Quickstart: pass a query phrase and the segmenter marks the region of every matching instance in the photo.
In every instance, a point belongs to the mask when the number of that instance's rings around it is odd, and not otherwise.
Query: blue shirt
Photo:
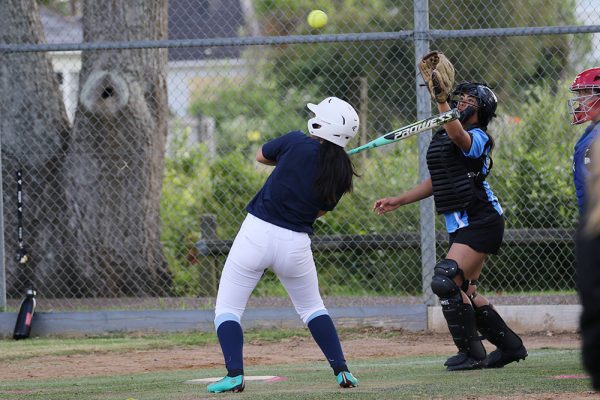
[[[583,134],[574,146],[573,167],[573,176],[580,216],[584,214],[586,188],[585,187],[585,182],[589,174],[589,168],[590,158],[589,154],[593,141],[600,136],[600,123],[594,122],[587,127]]]
[[[319,210],[328,211],[333,210],[335,204],[324,204],[315,193],[314,184],[317,177],[320,145],[319,141],[312,138],[299,131],[292,131],[263,145],[262,152],[264,157],[277,163],[273,171],[263,186],[247,206],[246,210],[251,214],[265,221],[284,228],[299,232],[313,233],[313,224],[317,217]]]
[[[480,185],[476,185],[476,198],[473,204],[468,209],[444,214],[447,231],[451,233],[459,229],[472,225],[483,224],[503,214],[503,211],[499,203],[497,198],[492,191],[488,183],[484,180]],[[488,170],[489,157],[488,156],[490,148],[488,144],[489,138],[487,134],[479,128],[474,128],[468,131],[471,136],[471,146],[469,150],[462,152],[463,156],[475,159],[479,158],[485,154],[485,161],[482,168],[482,173],[487,174]]]

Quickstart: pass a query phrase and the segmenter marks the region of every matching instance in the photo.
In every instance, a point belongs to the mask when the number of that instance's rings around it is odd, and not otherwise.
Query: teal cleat
[[[358,385],[358,381],[351,373],[346,371],[342,371],[337,375],[336,380],[337,378],[337,383],[343,388],[348,388],[355,387]]]
[[[235,393],[244,391],[245,385],[245,381],[243,375],[239,375],[235,377],[226,376],[220,380],[216,382],[209,384],[207,388],[209,393],[235,392]]]

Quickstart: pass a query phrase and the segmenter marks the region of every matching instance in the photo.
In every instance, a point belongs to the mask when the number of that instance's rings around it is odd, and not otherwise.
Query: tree
[[[59,187],[61,179],[57,169],[61,163],[61,154],[68,142],[70,127],[50,62],[43,54],[23,53],[4,55],[0,75],[0,102],[2,153],[3,197],[5,208],[5,262],[7,270],[7,286],[9,295],[20,292],[30,278],[37,282],[48,279],[55,280],[57,268],[49,266],[48,260],[54,258],[61,245],[61,228],[51,221],[55,218],[63,220],[62,212],[65,207],[64,191]],[[12,29],[1,29],[0,42],[5,43],[40,43],[44,37],[36,6],[29,0],[9,0],[0,9],[0,25]],[[25,185],[24,195],[25,211],[25,233],[26,243],[31,249],[36,248],[35,255],[27,268],[15,268],[16,223],[15,175],[18,168],[23,170]]]
[[[320,92],[325,95],[333,93],[346,98],[354,105],[358,105],[356,82],[357,77],[367,78],[369,90],[369,131],[387,131],[413,119],[416,111],[414,74],[416,70],[413,41],[379,41],[353,43],[321,43],[304,46],[301,52],[297,46],[282,46],[271,53],[273,70],[271,74],[279,86],[301,88],[309,82],[319,85]],[[576,57],[572,42],[589,41],[589,35],[580,35],[579,39],[564,35],[521,37],[484,37],[433,40],[430,48],[444,50],[456,67],[458,80],[484,81],[491,85],[503,101],[504,106],[518,107],[518,103],[510,103],[526,91],[529,85],[558,81],[567,75],[570,57]],[[369,1],[357,0],[321,1],[295,0],[257,0],[257,13],[268,34],[313,34],[305,21],[307,10],[318,7],[326,11],[330,17],[328,24],[319,33],[378,32],[394,32],[413,29],[413,1],[377,0]],[[576,25],[575,1],[532,0],[528,2],[528,12],[523,12],[521,1],[509,0],[491,3],[487,0],[458,0],[451,3],[429,0],[430,30],[480,29],[510,27]]]
[[[22,165],[25,175],[26,212],[25,230],[29,235],[26,239],[33,255],[28,274],[36,285],[46,287],[45,296],[101,297],[123,295],[161,295],[168,291],[170,281],[160,243],[159,203],[167,126],[166,84],[165,73],[168,52],[164,49],[139,49],[135,50],[83,51],[79,101],[72,127],[68,122],[59,89],[46,54],[40,53],[8,54],[0,70],[2,127],[2,152],[5,208],[14,203],[11,187],[14,171]],[[143,0],[132,2],[115,2],[108,0],[85,0],[83,4],[84,42],[153,39],[165,39],[167,34],[167,0]],[[0,23],[11,28],[0,31],[0,40],[5,43],[41,43],[43,36],[36,3],[32,0],[9,0],[0,9]],[[7,253],[7,286],[9,295],[20,291],[25,280],[17,275],[11,253]],[[15,213],[8,212],[5,223],[8,228],[15,225]],[[10,236],[6,242],[9,250],[16,245]]]

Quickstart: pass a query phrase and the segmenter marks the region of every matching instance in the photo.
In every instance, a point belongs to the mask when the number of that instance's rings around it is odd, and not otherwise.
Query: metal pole
[[[1,130],[0,132],[0,311],[4,312],[7,308],[6,285],[5,260],[5,255],[4,248],[5,244],[4,237],[4,212],[3,201],[2,178],[2,168],[1,145]]]
[[[360,128],[359,126],[360,134],[360,141],[361,145],[367,143],[367,127],[368,105],[368,84],[367,77],[360,77],[359,79],[360,95],[359,112]],[[362,158],[366,160],[367,153],[363,151]]]
[[[428,305],[436,305],[437,299],[430,287],[430,283],[436,259],[435,220],[433,197],[420,201],[421,256],[422,264],[422,280],[423,302]],[[428,0],[414,0],[414,28],[415,66],[429,50],[429,15]],[[415,68],[416,90],[417,120],[431,116],[431,100],[427,88],[422,86],[423,82],[417,67]],[[429,178],[429,174],[426,161],[426,154],[432,134],[430,130],[420,134],[418,138],[419,170],[419,182]]]

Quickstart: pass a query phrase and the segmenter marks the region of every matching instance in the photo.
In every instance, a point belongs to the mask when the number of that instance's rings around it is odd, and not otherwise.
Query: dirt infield
[[[121,352],[108,352],[59,356],[38,356],[33,363],[29,360],[11,360],[0,364],[0,381],[20,379],[24,377],[37,378],[67,378],[136,373],[155,371],[187,370],[223,367],[223,361],[220,349],[217,344],[203,346]],[[350,367],[353,360],[374,358],[427,355],[451,355],[457,351],[447,334],[396,332],[387,338],[384,331],[369,332],[369,330],[361,330],[354,334],[342,334],[343,345]],[[310,337],[294,337],[274,342],[247,342],[244,347],[246,367],[292,363],[325,363],[322,353]],[[546,334],[522,336],[529,350],[544,348],[571,349],[580,347],[580,339],[577,333]],[[490,350],[494,347],[486,343],[486,347]]]

